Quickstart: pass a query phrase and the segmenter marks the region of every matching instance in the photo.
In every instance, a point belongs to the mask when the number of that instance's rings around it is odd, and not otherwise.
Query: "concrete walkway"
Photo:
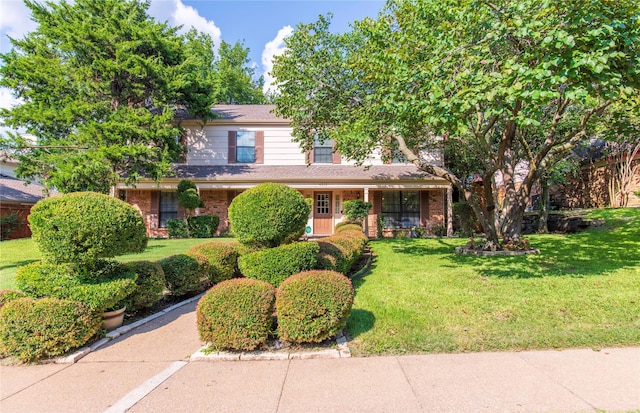
[[[0,367],[0,412],[234,412],[554,412],[627,411],[640,409],[640,347],[613,349],[455,354],[355,358],[254,361],[189,361],[189,356],[201,348],[196,328],[195,302],[191,302],[119,337],[73,364],[54,364]]]

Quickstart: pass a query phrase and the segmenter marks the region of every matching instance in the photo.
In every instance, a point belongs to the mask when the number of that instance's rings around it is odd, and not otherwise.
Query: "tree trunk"
[[[539,220],[538,231],[540,233],[548,233],[548,220],[549,212],[550,194],[548,181],[545,179],[541,179],[540,183],[542,190]]]

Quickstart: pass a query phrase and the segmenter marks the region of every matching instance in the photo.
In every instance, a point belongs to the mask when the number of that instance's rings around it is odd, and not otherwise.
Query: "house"
[[[32,183],[28,184],[8,174],[13,170],[8,171],[3,168],[2,173],[9,173],[6,175],[0,173],[0,216],[4,218],[16,214],[18,218],[17,225],[6,228],[2,228],[3,232],[7,228],[8,235],[8,239],[14,239],[31,237],[31,231],[27,219],[30,213],[32,206],[44,197],[44,187]]]
[[[365,223],[367,233],[371,238],[417,227],[451,231],[451,214],[450,209],[451,185],[444,180],[425,173],[408,163],[384,163],[379,155],[373,156],[365,166],[356,166],[342,158],[333,150],[332,142],[317,142],[312,151],[304,153],[292,139],[292,128],[287,120],[273,114],[274,105],[217,105],[212,109],[218,117],[202,126],[199,120],[183,117],[182,122],[187,153],[183,163],[173,165],[175,176],[163,179],[159,184],[150,180],[142,180],[133,188],[122,183],[117,186],[118,196],[137,208],[144,217],[149,237],[167,237],[167,219],[181,217],[184,213],[179,206],[175,191],[180,180],[188,179],[194,182],[205,205],[197,214],[216,214],[221,218],[219,231],[224,232],[229,226],[227,209],[234,198],[242,191],[264,182],[278,182],[297,189],[304,197],[313,199],[313,208],[308,221],[307,234],[314,236],[330,235],[335,225],[345,219],[342,213],[343,201],[359,199],[372,202],[373,206]]]

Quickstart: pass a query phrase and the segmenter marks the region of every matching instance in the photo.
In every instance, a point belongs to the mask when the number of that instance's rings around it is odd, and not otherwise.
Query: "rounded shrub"
[[[178,254],[167,257],[157,261],[164,273],[166,282],[168,288],[174,296],[179,296],[191,293],[199,292],[204,290],[209,286],[208,269],[208,261],[206,257],[200,254],[189,253],[187,254]]]
[[[278,289],[276,295],[276,308],[278,319],[278,336],[284,340],[295,342],[321,342],[336,335],[345,327],[350,314],[354,296],[354,290],[350,280],[343,275],[333,271],[309,271],[294,275],[283,282]]]
[[[348,231],[358,231],[362,232],[362,226],[360,223],[349,221],[344,221],[337,224],[336,225],[334,229],[334,233],[338,233]]]
[[[369,239],[360,231],[345,230],[345,231],[337,233],[329,237],[323,238],[317,241],[320,248],[320,253],[318,261],[318,268],[337,271],[343,274],[347,274],[353,265],[363,254],[365,246]]]
[[[3,289],[1,290],[0,291],[0,308],[9,301],[18,298],[24,297],[26,296],[23,292],[7,289]]]
[[[121,308],[125,299],[135,291],[136,274],[118,262],[99,260],[100,265],[92,267],[95,272],[87,272],[86,268],[79,270],[71,264],[56,264],[41,262],[35,262],[18,268],[16,275],[16,283],[19,289],[29,296],[37,298],[42,297],[53,297],[63,299],[67,299],[84,303],[94,312],[99,313],[112,309]]]
[[[127,270],[136,274],[135,289],[133,293],[127,297],[124,303],[128,311],[136,311],[153,306],[161,299],[166,288],[166,282],[164,272],[162,268],[158,263],[149,261],[136,261],[124,264]]]
[[[303,196],[296,190],[283,184],[271,183],[264,183],[243,192],[234,199],[229,207],[229,218],[231,229],[240,243],[263,248],[270,248],[278,246],[294,237],[302,234],[306,226],[310,209]]]
[[[210,238],[214,237],[219,225],[219,216],[215,215],[200,215],[187,218],[189,228],[190,236],[193,238]]]
[[[214,349],[251,350],[266,342],[271,330],[275,299],[275,289],[269,284],[262,281],[250,279],[232,279],[220,283],[211,288],[200,300],[197,307],[197,323],[201,340],[209,343]]]
[[[294,274],[304,271],[310,270],[315,268],[317,263],[319,248],[318,244],[313,242],[295,242],[297,243],[283,245],[278,247],[264,250],[244,255],[238,259],[238,265],[241,273],[246,277],[260,280],[268,282],[275,287],[278,287],[282,281]]]
[[[208,261],[209,279],[212,283],[216,283],[230,279],[234,276],[237,265],[238,255],[237,249],[235,243],[223,243],[214,241],[201,244],[192,247],[188,252],[202,255],[206,257]]]
[[[134,207],[116,198],[93,192],[78,192],[47,198],[40,201],[31,209],[29,220],[34,240],[47,260],[57,263],[72,262],[76,263],[91,262],[99,258],[107,258],[129,253],[140,253],[146,248],[148,239],[143,218]]]
[[[0,311],[0,353],[15,357],[23,361],[29,361],[62,354],[71,349],[83,345],[94,335],[99,331],[102,321],[101,317],[93,312],[85,304],[73,301],[54,298],[35,299],[28,297],[14,299],[6,303]]]

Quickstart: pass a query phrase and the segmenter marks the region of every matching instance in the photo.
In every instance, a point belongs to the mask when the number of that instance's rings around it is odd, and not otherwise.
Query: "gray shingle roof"
[[[439,180],[439,178],[421,171],[413,165],[376,165],[367,169],[350,165],[295,165],[291,166],[243,164],[244,165],[218,165],[206,166],[176,165],[174,169],[178,179],[191,179],[197,181],[227,181],[231,182],[240,181],[256,182],[275,181],[302,181],[315,180],[330,183],[341,181],[424,180]]]
[[[218,117],[213,121],[218,120],[249,123],[263,121],[279,121],[286,122],[286,119],[277,116],[271,112],[275,109],[275,105],[213,105],[212,112]],[[175,115],[176,118],[182,120],[195,120],[195,118],[189,114],[185,108],[177,108]]]
[[[18,179],[2,175],[0,175],[0,202],[34,204],[44,197],[43,193],[44,187],[34,184],[24,184],[26,183]]]

